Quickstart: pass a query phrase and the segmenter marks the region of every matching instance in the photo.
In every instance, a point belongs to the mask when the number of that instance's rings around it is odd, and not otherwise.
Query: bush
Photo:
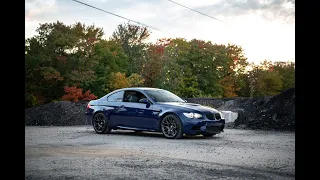
[[[66,94],[61,97],[61,100],[66,101],[78,102],[80,100],[92,100],[97,99],[97,96],[96,96],[89,91],[91,90],[86,91],[83,95],[82,93],[82,89],[80,88],[74,87],[76,86],[70,87],[66,86],[65,85],[64,90]]]
[[[35,96],[34,94],[30,94],[26,93],[25,96],[25,107],[30,107],[39,105],[43,104],[44,100],[43,101],[43,97],[39,96]]]

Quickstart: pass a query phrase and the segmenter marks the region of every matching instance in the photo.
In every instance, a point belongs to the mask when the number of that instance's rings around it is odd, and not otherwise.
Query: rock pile
[[[238,113],[238,117],[234,123],[234,128],[262,129],[267,130],[280,130],[295,131],[295,89],[289,89],[282,93],[277,95],[268,97],[246,98],[240,97],[242,98],[193,98],[185,99],[189,102],[196,103],[213,107],[219,110],[224,110],[236,112]]]
[[[25,109],[25,125],[28,126],[49,126],[53,125],[60,126],[83,125],[85,124],[85,118],[84,114],[87,103],[88,102],[79,102],[75,103],[67,101],[59,101],[61,102],[56,102],[43,105]]]

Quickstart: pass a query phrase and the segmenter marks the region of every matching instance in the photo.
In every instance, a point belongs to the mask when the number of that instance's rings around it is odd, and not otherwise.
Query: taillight
[[[86,109],[89,109],[91,106],[88,102]]]

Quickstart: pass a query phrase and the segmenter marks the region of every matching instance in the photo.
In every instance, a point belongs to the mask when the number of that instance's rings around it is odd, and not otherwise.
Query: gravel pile
[[[249,111],[249,108],[244,108],[244,111],[240,112],[238,118],[235,122],[235,127],[239,126],[245,128],[247,127],[251,129],[280,130],[295,131],[295,89],[290,89],[278,95],[253,102],[253,104],[256,107],[254,111]]]
[[[191,103],[196,103],[213,107],[219,110],[238,112],[238,117],[232,125],[227,125],[227,127],[235,128],[250,129],[275,130],[280,130],[295,131],[295,89],[293,88],[275,96],[256,98],[186,98],[187,101]],[[48,126],[53,125],[60,126],[85,125],[85,115],[84,117],[85,108],[88,102],[82,102],[74,103],[66,101],[60,101],[62,102],[57,102],[25,109],[25,125],[30,126]]]
[[[87,103],[88,102],[79,102],[75,103],[67,101],[59,101],[61,102],[56,102],[43,105],[26,109],[25,110],[25,125],[28,126],[49,126],[53,125],[58,126],[85,125],[85,118],[84,114]]]
[[[234,128],[249,129],[278,130],[295,131],[295,89],[293,88],[275,96],[255,98],[190,98],[186,99],[188,102],[201,104],[213,107],[219,110],[233,111],[238,113],[238,117],[233,124]]]

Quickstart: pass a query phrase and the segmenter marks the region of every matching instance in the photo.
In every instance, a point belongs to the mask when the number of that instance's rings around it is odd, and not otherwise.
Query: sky
[[[173,1],[203,13],[214,18],[205,16],[178,5],[167,0],[80,0],[80,1],[107,11],[145,24],[161,30],[159,31],[151,29],[151,34],[148,41],[154,42],[160,38],[185,38],[186,40],[197,39],[208,41],[218,44],[235,44],[241,46],[249,62],[259,63],[264,60],[273,61],[288,61],[295,62],[295,0],[173,0]],[[126,23],[129,21],[69,0],[25,0],[25,37],[28,38],[37,34],[36,31],[40,24],[49,23],[60,21],[68,25],[78,22],[103,28],[106,38],[110,37],[119,24]]]

